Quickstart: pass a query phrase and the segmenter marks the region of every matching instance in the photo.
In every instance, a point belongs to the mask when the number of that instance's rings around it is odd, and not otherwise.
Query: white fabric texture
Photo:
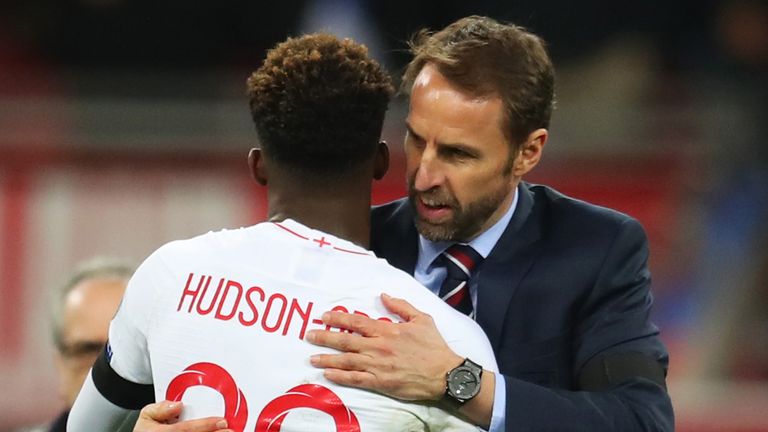
[[[67,431],[72,432],[84,432],[113,431],[117,430],[131,411],[117,406],[113,404],[103,397],[96,388],[89,372],[67,419]]]

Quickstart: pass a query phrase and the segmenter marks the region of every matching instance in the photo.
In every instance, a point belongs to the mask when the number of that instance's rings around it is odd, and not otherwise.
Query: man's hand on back
[[[335,383],[372,390],[403,400],[439,400],[444,394],[446,373],[463,362],[463,358],[454,353],[448,346],[438,331],[430,315],[420,312],[407,302],[382,294],[382,302],[389,311],[401,317],[403,322],[397,323],[375,320],[361,315],[336,312],[329,312],[323,315],[324,323],[333,327],[352,330],[358,335],[337,331],[315,330],[308,332],[307,339],[311,343],[341,350],[343,354],[322,354],[311,357],[312,366],[325,369],[324,376]]]

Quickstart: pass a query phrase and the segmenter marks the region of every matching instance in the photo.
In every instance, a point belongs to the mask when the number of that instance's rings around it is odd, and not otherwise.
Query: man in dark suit
[[[342,332],[312,331],[308,339],[314,343],[339,349],[347,353],[313,357],[312,364],[326,369],[326,377],[338,383],[366,388],[400,398],[444,402],[479,425],[492,430],[525,431],[673,431],[673,411],[665,386],[668,356],[649,317],[651,302],[647,239],[641,225],[629,216],[564,196],[551,188],[522,182],[522,177],[537,165],[548,136],[548,125],[553,103],[553,69],[541,40],[523,29],[481,17],[467,17],[434,34],[423,33],[412,46],[415,57],[405,73],[403,88],[411,96],[405,145],[409,197],[372,210],[372,246],[374,251],[477,319],[493,345],[501,371],[495,386],[480,386],[479,373],[464,372],[458,397],[450,393],[457,371],[468,364],[460,354],[446,349],[425,351],[426,341],[439,337],[427,315],[398,300],[384,299],[385,304],[404,319],[400,324],[377,322],[361,316],[334,312],[323,316],[326,324],[354,330],[364,338]],[[462,263],[469,279],[447,287],[454,274],[449,261]],[[494,393],[493,406],[480,404],[474,395]],[[457,256],[454,244],[464,249]]]

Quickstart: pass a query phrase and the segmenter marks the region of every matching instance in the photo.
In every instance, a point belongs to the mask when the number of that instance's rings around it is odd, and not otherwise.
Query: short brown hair
[[[331,34],[317,33],[289,39],[269,51],[263,65],[248,78],[247,85],[251,112],[262,147],[273,160],[303,174],[316,175],[340,174],[373,156],[380,136],[387,105],[394,91],[390,77],[376,61],[369,57],[366,47],[349,39],[341,40]]]
[[[523,142],[531,132],[538,128],[548,128],[554,104],[554,70],[542,39],[519,26],[500,23],[488,17],[469,16],[455,22],[435,34],[423,29],[412,38],[410,46],[414,58],[408,65],[403,77],[402,92],[409,94],[418,74],[427,63],[434,64],[440,73],[461,88],[480,97],[497,94],[503,101],[507,125],[502,125],[505,133],[515,147]]]

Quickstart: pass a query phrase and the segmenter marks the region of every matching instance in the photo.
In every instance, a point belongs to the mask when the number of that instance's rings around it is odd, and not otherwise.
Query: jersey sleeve
[[[131,412],[130,410],[116,405],[109,401],[96,387],[92,378],[91,374],[88,374],[68,417],[66,430],[72,432],[108,432],[115,431],[123,422]]]
[[[148,339],[153,319],[153,307],[159,301],[157,293],[158,279],[162,277],[165,268],[159,256],[160,250],[149,257],[136,271],[129,282],[117,312],[110,324],[109,337],[107,344],[88,375],[88,382],[82,391],[93,389],[100,397],[112,405],[128,410],[138,409],[149,403],[154,402],[154,388],[152,384],[152,374],[148,349]],[[104,404],[97,398],[91,397],[86,393],[78,396],[78,410],[100,412],[99,407]]]
[[[152,379],[148,347],[148,342],[149,329],[153,319],[152,314],[153,308],[157,301],[157,279],[162,278],[163,266],[160,256],[162,248],[145,260],[136,271],[129,282],[118,310],[110,325],[107,355],[107,361],[110,367],[120,376],[129,381],[141,384],[150,384]]]

